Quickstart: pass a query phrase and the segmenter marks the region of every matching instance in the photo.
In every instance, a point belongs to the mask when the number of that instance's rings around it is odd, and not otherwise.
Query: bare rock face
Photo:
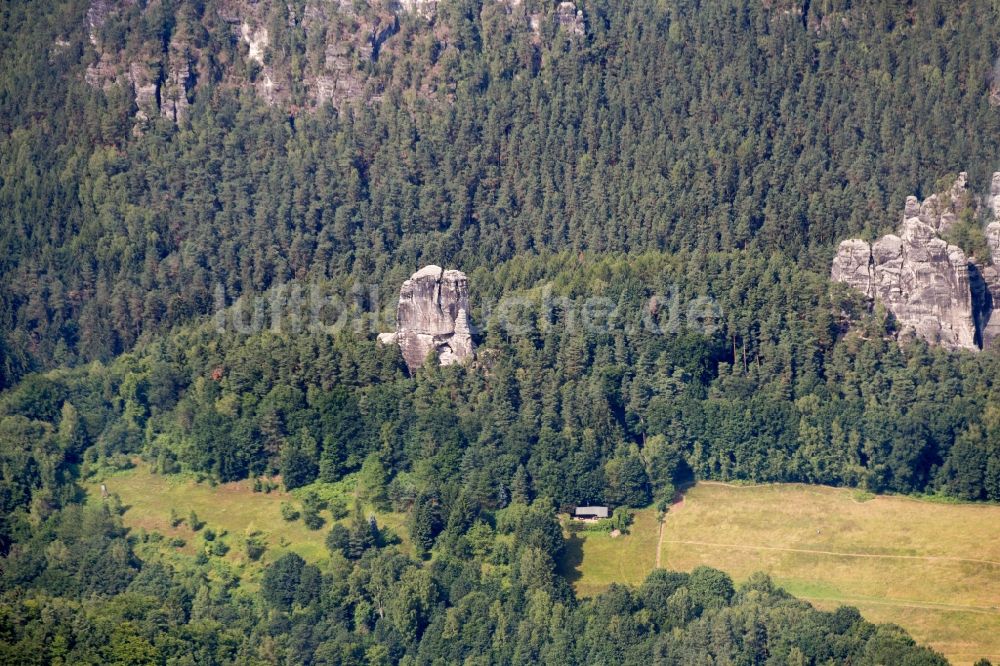
[[[157,97],[158,87],[155,76],[148,66],[141,63],[131,63],[129,69],[129,80],[134,91],[134,98],[137,109],[136,118],[140,123],[145,122],[159,113],[159,107]]]
[[[991,262],[979,271],[984,289],[985,314],[981,318],[983,325],[981,337],[983,348],[991,348],[1000,336],[1000,290],[1000,172],[993,174],[990,191],[985,203],[988,216],[992,216],[993,221],[989,222],[985,229],[985,236],[991,255]]]
[[[1000,221],[1000,172],[995,172],[992,177],[989,195],[986,200],[986,206],[988,211],[992,216],[994,222]]]
[[[436,16],[438,0],[398,0],[400,8],[405,11],[417,14],[427,19],[432,19]]]
[[[930,226],[939,234],[946,234],[958,219],[957,213],[969,206],[969,194],[967,188],[967,172],[961,172],[949,191],[941,195],[933,194],[920,205],[917,215],[922,222]]]
[[[978,349],[1000,332],[1000,317],[991,328],[993,288],[1000,288],[1000,276],[992,265],[982,268],[971,262],[962,250],[940,238],[958,218],[958,214],[970,201],[966,188],[966,176],[963,172],[949,191],[942,195],[933,195],[921,203],[914,196],[907,199],[899,235],[887,235],[871,244],[859,239],[846,240],[841,243],[831,269],[831,278],[848,285],[885,305],[897,319],[902,337],[914,337],[952,349]],[[1000,242],[1000,224],[995,236]]]
[[[447,68],[428,63],[411,91],[408,82],[392,76],[391,69],[370,67],[384,57],[395,58],[411,49],[413,31],[418,31],[448,63],[459,52],[447,21],[437,20],[439,0],[304,0],[295,4],[282,0],[217,0],[211,3],[169,3],[132,0],[89,0],[85,26],[89,36],[85,82],[106,92],[117,85],[133,91],[136,105],[134,132],[140,133],[159,118],[180,124],[190,113],[191,105],[208,86],[252,91],[267,103],[287,110],[291,116],[318,110],[328,104],[342,110],[357,104],[377,104],[388,89],[411,92],[426,100],[453,100],[455,90]],[[512,23],[531,28],[536,52],[551,32],[542,28],[553,20],[560,35],[574,39],[586,33],[585,15],[573,2],[525,3],[521,0],[497,0],[483,5],[486,11],[507,13]],[[304,52],[291,57],[279,46],[286,28],[303,36]],[[155,35],[140,27],[147,18],[171,26],[169,34]],[[104,29],[114,19],[131,35],[125,44],[110,38],[119,32]],[[238,43],[237,53],[219,57],[214,43]],[[540,66],[541,55],[533,53],[530,67]],[[405,24],[406,34],[397,38]]]
[[[126,8],[134,5],[134,0],[129,0],[116,2],[113,0],[91,0],[86,16],[88,35],[91,44],[96,45],[98,42],[98,34],[110,15],[122,8]]]
[[[874,261],[871,247],[866,241],[859,239],[850,239],[841,242],[831,268],[831,277],[834,281],[843,282],[870,297],[874,296],[873,290],[874,282]]]
[[[979,337],[980,344],[983,349],[992,348],[1000,335],[1000,316],[994,307],[996,300],[994,296],[1000,297],[1000,272],[991,262],[984,266],[976,263],[970,263],[969,268],[970,282],[975,322]]]
[[[446,270],[433,264],[419,270],[403,283],[398,303],[396,332],[380,334],[379,341],[385,344],[398,344],[408,368],[412,371],[420,367],[431,350],[437,351],[442,366],[460,362],[473,356],[474,350],[469,323],[468,281],[465,274],[457,270]]]
[[[160,112],[162,116],[176,123],[181,121],[185,117],[190,104],[188,100],[188,91],[192,86],[194,77],[191,68],[191,61],[195,58],[190,54],[187,40],[182,38],[175,34],[170,43],[169,47],[165,79],[160,90],[161,101]]]
[[[583,36],[585,32],[585,24],[583,12],[572,2],[564,1],[559,3],[556,12],[556,24],[562,29],[575,36]]]

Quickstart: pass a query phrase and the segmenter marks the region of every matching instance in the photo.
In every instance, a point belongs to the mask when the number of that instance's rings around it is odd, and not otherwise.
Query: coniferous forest
[[[760,575],[740,584],[718,570],[655,571],[639,586],[616,585],[593,598],[577,598],[560,564],[567,544],[556,514],[583,505],[666,508],[680,489],[697,480],[810,483],[974,501],[1000,502],[1000,356],[896,342],[892,316],[828,277],[838,241],[854,236],[871,240],[896,226],[907,195],[929,196],[963,170],[980,193],[1000,166],[1000,5],[990,0],[640,0],[581,0],[581,30],[559,23],[559,2],[442,0],[432,17],[379,2],[176,0],[11,2],[0,9],[0,664],[348,664],[543,663],[938,664],[946,661],[895,626],[870,624],[853,608],[819,612]],[[198,556],[183,566],[139,555],[141,536],[123,526],[121,502],[86,500],[84,485],[138,461],[160,475],[195,475],[210,483],[278,478],[288,490],[358,478],[364,506],[406,515],[407,544],[353,506],[342,523],[323,526],[328,553],[316,564],[291,553],[266,559],[251,585]],[[426,263],[466,272],[478,361],[409,371],[396,347],[377,344],[376,333],[393,329],[399,284]],[[320,38],[302,26],[318,5],[331,16],[326,39],[391,12],[394,31],[367,52],[351,52],[352,94],[319,104],[307,84],[322,67]],[[159,76],[155,103],[164,108],[178,42],[191,62],[182,116],[149,115],[127,76],[95,82],[94,71],[138,63]],[[259,63],[228,16],[261,13],[271,40]],[[263,73],[289,81],[279,100],[259,94]],[[313,312],[288,294],[324,295]]]

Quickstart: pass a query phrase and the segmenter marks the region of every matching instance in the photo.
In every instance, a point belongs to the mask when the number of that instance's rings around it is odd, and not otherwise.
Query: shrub
[[[634,513],[626,507],[619,507],[614,510],[610,520],[610,529],[612,530],[616,529],[624,534],[628,532],[628,527],[633,523]]]
[[[324,519],[320,516],[318,512],[313,511],[303,512],[302,519],[303,517],[303,522],[308,529],[315,530],[322,528],[325,523]]]
[[[302,513],[303,521],[307,528],[313,530],[321,528],[325,522],[318,512],[327,505],[313,492],[307,492],[302,497]]]
[[[334,520],[339,520],[348,516],[349,512],[347,508],[346,503],[342,500],[336,499],[328,501],[328,507]]]
[[[266,543],[262,534],[256,532],[247,536],[245,543],[245,550],[249,559],[253,561],[258,561],[263,555],[266,550]]]
[[[335,553],[339,552],[347,557],[350,539],[350,532],[344,525],[338,524],[334,524],[331,529],[326,538],[326,546],[331,553]]]
[[[283,502],[280,508],[282,518],[286,521],[291,522],[297,520],[300,515],[299,511],[291,503]]]

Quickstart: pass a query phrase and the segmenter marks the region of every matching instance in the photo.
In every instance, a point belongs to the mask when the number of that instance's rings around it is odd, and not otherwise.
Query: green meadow
[[[325,524],[318,530],[309,530],[300,518],[289,522],[281,516],[281,504],[288,503],[300,510],[302,488],[290,493],[278,487],[267,492],[254,491],[254,480],[249,480],[213,485],[186,474],[162,475],[152,473],[148,465],[140,462],[135,468],[94,480],[86,485],[89,502],[101,502],[100,483],[104,481],[110,493],[118,495],[124,507],[123,522],[141,540],[137,547],[140,553],[180,562],[206,549],[205,530],[212,530],[230,549],[219,561],[252,585],[263,565],[288,552],[295,552],[311,563],[321,562],[329,557],[325,544],[325,536],[334,520],[329,510],[321,511]],[[339,498],[350,510],[353,506],[353,479],[349,477],[336,484],[314,484],[311,488],[324,498]],[[388,528],[408,546],[403,514],[375,512],[379,528]],[[247,536],[255,533],[267,545],[264,554],[257,563],[247,557],[245,543]],[[193,530],[188,517],[193,510],[204,525],[198,532]],[[184,519],[179,525],[172,525],[172,515]],[[338,522],[349,522],[349,517]]]
[[[725,570],[739,583],[755,571],[764,571],[789,592],[827,610],[842,604],[856,606],[870,621],[895,623],[907,629],[917,641],[931,645],[957,664],[969,664],[984,656],[1000,662],[1000,506],[933,502],[903,497],[864,496],[850,490],[792,484],[753,486],[700,483],[668,512],[661,537],[653,509],[639,510],[630,534],[614,539],[605,534],[584,533],[572,541],[565,567],[580,595],[593,595],[614,582],[638,584],[656,564],[658,545],[661,566],[686,572],[702,564]]]

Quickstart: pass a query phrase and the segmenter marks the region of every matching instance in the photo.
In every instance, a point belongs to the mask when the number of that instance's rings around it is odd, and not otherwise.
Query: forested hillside
[[[554,510],[590,501],[621,506],[665,505],[680,484],[696,478],[790,480],[857,485],[873,490],[937,491],[970,498],[995,498],[997,462],[988,443],[996,437],[992,387],[997,373],[994,355],[958,355],[917,345],[901,350],[884,333],[885,321],[865,315],[857,297],[843,293],[831,302],[828,284],[779,259],[746,262],[742,254],[616,257],[581,266],[576,255],[511,263],[472,274],[479,302],[504,294],[538,306],[481,335],[493,365],[425,367],[410,378],[396,347],[382,347],[346,329],[339,332],[220,334],[214,321],[178,332],[113,361],[29,378],[3,396],[2,428],[5,568],[1,581],[9,595],[28,588],[66,596],[118,593],[143,565],[134,558],[111,503],[88,519],[102,524],[78,535],[78,478],[99,479],[141,454],[162,475],[188,470],[221,481],[280,473],[289,489],[360,474],[363,501],[409,515],[407,530],[416,553],[431,553],[440,567],[452,556],[501,566],[497,576],[540,576],[558,589],[566,583],[553,572],[562,550]],[[703,289],[755,340],[744,361],[742,338],[734,341],[683,320],[672,330],[670,301],[650,320],[647,295],[652,287],[673,288],[678,303]],[[502,540],[504,517],[533,503],[546,520],[549,542],[519,556]],[[617,325],[593,328],[567,325],[577,294],[615,292]],[[330,531],[333,562],[360,557],[377,543],[356,522],[350,533]],[[402,652],[428,649],[414,642],[443,608],[462,607],[433,584],[415,627]],[[854,309],[862,329],[843,338],[831,314],[809,325],[810,314]],[[352,613],[374,613],[371,607],[353,597],[336,601]],[[527,294],[539,284],[548,285],[549,311]],[[638,655],[666,648],[640,632]],[[380,623],[355,617],[350,626],[357,633]],[[312,598],[282,603],[303,613]],[[502,597],[518,613],[528,598]],[[353,577],[350,563],[325,575]],[[283,624],[274,638],[283,646],[290,636]],[[404,558],[397,562],[396,579],[410,566]]]
[[[897,628],[868,625],[852,608],[821,614],[757,576],[737,589],[722,571],[654,572],[644,585],[578,601],[559,569],[565,543],[555,512],[583,504],[666,508],[678,488],[696,479],[797,481],[1000,502],[1000,361],[995,352],[950,352],[921,343],[896,344],[893,317],[827,276],[836,243],[849,235],[870,238],[893,228],[906,195],[936,192],[959,170],[980,184],[999,167],[1000,108],[995,108],[998,6],[991,2],[694,0],[578,3],[579,15],[555,3],[443,0],[430,15],[386,4],[152,0],[112,5],[75,1],[0,5],[0,396],[0,661],[15,663],[691,663],[942,663]],[[312,526],[328,530],[329,558],[317,563],[247,549],[246,569],[231,569],[208,537],[182,565],[160,553],[152,535],[124,530],[118,498],[85,501],[82,489],[132,465],[138,456],[162,475],[191,474],[212,483],[247,479],[307,490],[363,478],[348,520],[327,526],[312,506]],[[428,262],[467,272],[478,361],[409,372],[396,347],[376,344],[375,333],[391,328],[399,285]],[[327,295],[319,328],[281,313],[281,297],[296,289]],[[319,100],[320,54],[350,71],[351,85]],[[406,514],[406,544],[366,516],[378,509]],[[268,28],[267,46],[245,36],[243,11]],[[240,296],[258,305],[259,320],[231,308]],[[265,94],[264,76],[283,82],[281,94]]]
[[[583,4],[586,34],[573,38],[547,27],[538,36],[494,4],[455,0],[437,12],[432,48],[411,48],[366,65],[384,88],[378,99],[303,112],[267,101],[232,79],[250,56],[230,25],[216,18],[233,4],[157,2],[155,11],[131,11],[116,22],[124,60],[138,60],[187,24],[206,63],[184,119],[151,118],[136,137],[135,96],[127,82],[102,90],[87,83],[84,69],[98,57],[88,37],[87,3],[10,3],[3,9],[0,176],[5,383],[26,369],[112,356],[130,348],[139,336],[211,310],[216,283],[232,294],[255,292],[289,280],[320,277],[395,285],[424,262],[470,269],[525,253],[560,251],[741,250],[761,257],[777,251],[823,272],[837,240],[890,229],[906,195],[930,193],[940,178],[965,170],[979,184],[995,169],[1000,112],[989,104],[997,9],[989,2],[808,2],[812,27],[784,4],[749,1]],[[270,56],[273,68],[309,49],[291,31]],[[423,20],[404,13],[398,40],[429,29]],[[429,92],[419,76],[430,69],[439,84]]]
[[[414,473],[418,490],[458,479],[481,503],[503,505],[516,484],[527,499],[542,495],[567,506],[587,501],[638,506],[671,499],[675,487],[694,477],[859,485],[875,491],[940,492],[970,499],[1000,499],[1000,463],[989,444],[999,426],[994,411],[998,359],[993,354],[955,354],[915,344],[903,350],[886,337],[886,320],[865,314],[862,299],[778,258],[750,260],[743,254],[683,254],[607,258],[582,265],[574,255],[511,262],[472,273],[473,301],[482,304],[516,300],[520,308],[492,318],[479,340],[490,366],[424,368],[409,378],[396,347],[382,347],[350,326],[301,332],[219,333],[217,320],[177,332],[103,366],[98,364],[26,379],[0,402],[12,428],[5,451],[35,451],[38,459],[10,477],[21,485],[10,511],[48,484],[37,470],[55,470],[82,457],[91,462],[142,453],[167,473],[181,468],[210,474],[223,481],[281,471],[290,485],[336,480],[374,453],[391,475]],[[721,316],[714,322],[692,321],[685,306],[699,296],[712,298]],[[602,294],[609,308],[601,321],[583,326],[585,295]],[[67,410],[73,410],[73,434],[59,435]],[[858,331],[843,335],[845,313],[858,321]],[[50,436],[41,439],[24,429],[29,424]]]

